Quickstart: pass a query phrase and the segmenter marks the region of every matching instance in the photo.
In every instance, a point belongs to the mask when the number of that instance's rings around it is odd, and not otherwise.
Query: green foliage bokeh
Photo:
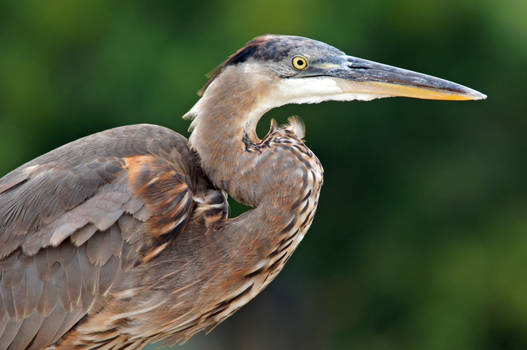
[[[521,0],[365,1],[219,1],[188,2],[166,1],[5,1],[0,2],[0,174],[71,140],[115,126],[146,122],[164,125],[187,135],[188,122],[180,118],[198,98],[195,93],[206,81],[204,75],[252,37],[265,33],[297,34],[325,41],[352,55],[431,74],[470,86],[489,95],[488,100],[476,103],[457,103],[401,99],[284,107],[270,112],[261,122],[264,131],[271,116],[283,121],[291,114],[301,115],[307,126],[307,143],[325,165],[325,180],[318,212],[309,234],[277,280],[265,292],[206,337],[200,334],[182,349],[268,349],[479,350],[527,348],[527,205],[526,164],[527,99],[525,95],[527,64],[527,2]]]

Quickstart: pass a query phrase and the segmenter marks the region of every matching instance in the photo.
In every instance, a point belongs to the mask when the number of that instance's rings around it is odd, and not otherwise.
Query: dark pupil
[[[297,65],[299,66],[303,66],[304,64],[303,60],[299,59],[297,61]]]

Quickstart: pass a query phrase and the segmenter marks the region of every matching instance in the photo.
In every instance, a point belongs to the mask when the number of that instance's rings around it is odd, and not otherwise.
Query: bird
[[[255,131],[259,120],[269,110],[283,105],[372,99],[398,96],[423,99],[448,100],[483,100],[485,95],[467,87],[427,75],[351,56],[325,43],[304,37],[268,34],[254,38],[219,66],[199,93],[200,97],[184,118],[190,120],[190,138],[162,126],[143,124],[118,127],[90,135],[67,144],[26,163],[0,179],[0,350],[37,349],[140,349],[153,342],[183,343],[199,332],[211,330],[255,297],[276,277],[306,234],[314,218],[324,174],[321,163],[304,142],[304,124],[297,118],[290,118],[286,125],[279,127],[273,119],[267,136],[260,139]],[[229,197],[251,208],[237,217],[229,217]]]

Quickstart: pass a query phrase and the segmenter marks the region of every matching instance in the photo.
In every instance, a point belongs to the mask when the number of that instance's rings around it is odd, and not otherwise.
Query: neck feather
[[[226,191],[237,200],[250,205],[256,205],[262,195],[250,191],[254,195],[248,196],[242,194],[246,189],[236,189],[240,177],[250,169],[246,166],[255,160],[246,153],[246,143],[259,143],[256,131],[257,123],[263,115],[274,106],[267,103],[272,82],[272,78],[254,71],[240,74],[239,69],[228,67],[206,90],[203,96],[187,114],[184,118],[192,118],[190,142],[191,147],[200,155],[203,169],[215,186]],[[244,76],[251,79],[239,79]]]

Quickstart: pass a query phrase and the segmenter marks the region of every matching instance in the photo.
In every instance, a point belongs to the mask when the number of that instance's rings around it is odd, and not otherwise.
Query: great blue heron
[[[259,120],[270,109],[290,103],[316,103],[329,100],[350,101],[396,96],[451,100],[477,100],[485,98],[483,94],[452,82],[350,56],[322,42],[295,36],[264,35],[251,41],[222,64],[202,91],[202,96],[185,117],[192,119],[190,140],[164,127],[143,124],[115,128],[83,138],[56,149],[21,166],[0,179],[0,349],[39,349],[52,346],[57,349],[141,349],[148,343],[159,341],[182,342],[200,331],[214,327],[257,295],[280,271],[306,233],[313,219],[323,178],[323,170],[318,158],[303,144],[304,129],[298,120],[292,118],[287,126],[276,128],[274,121],[267,136],[261,141],[254,130]],[[254,208],[237,217],[228,219],[227,195]]]

